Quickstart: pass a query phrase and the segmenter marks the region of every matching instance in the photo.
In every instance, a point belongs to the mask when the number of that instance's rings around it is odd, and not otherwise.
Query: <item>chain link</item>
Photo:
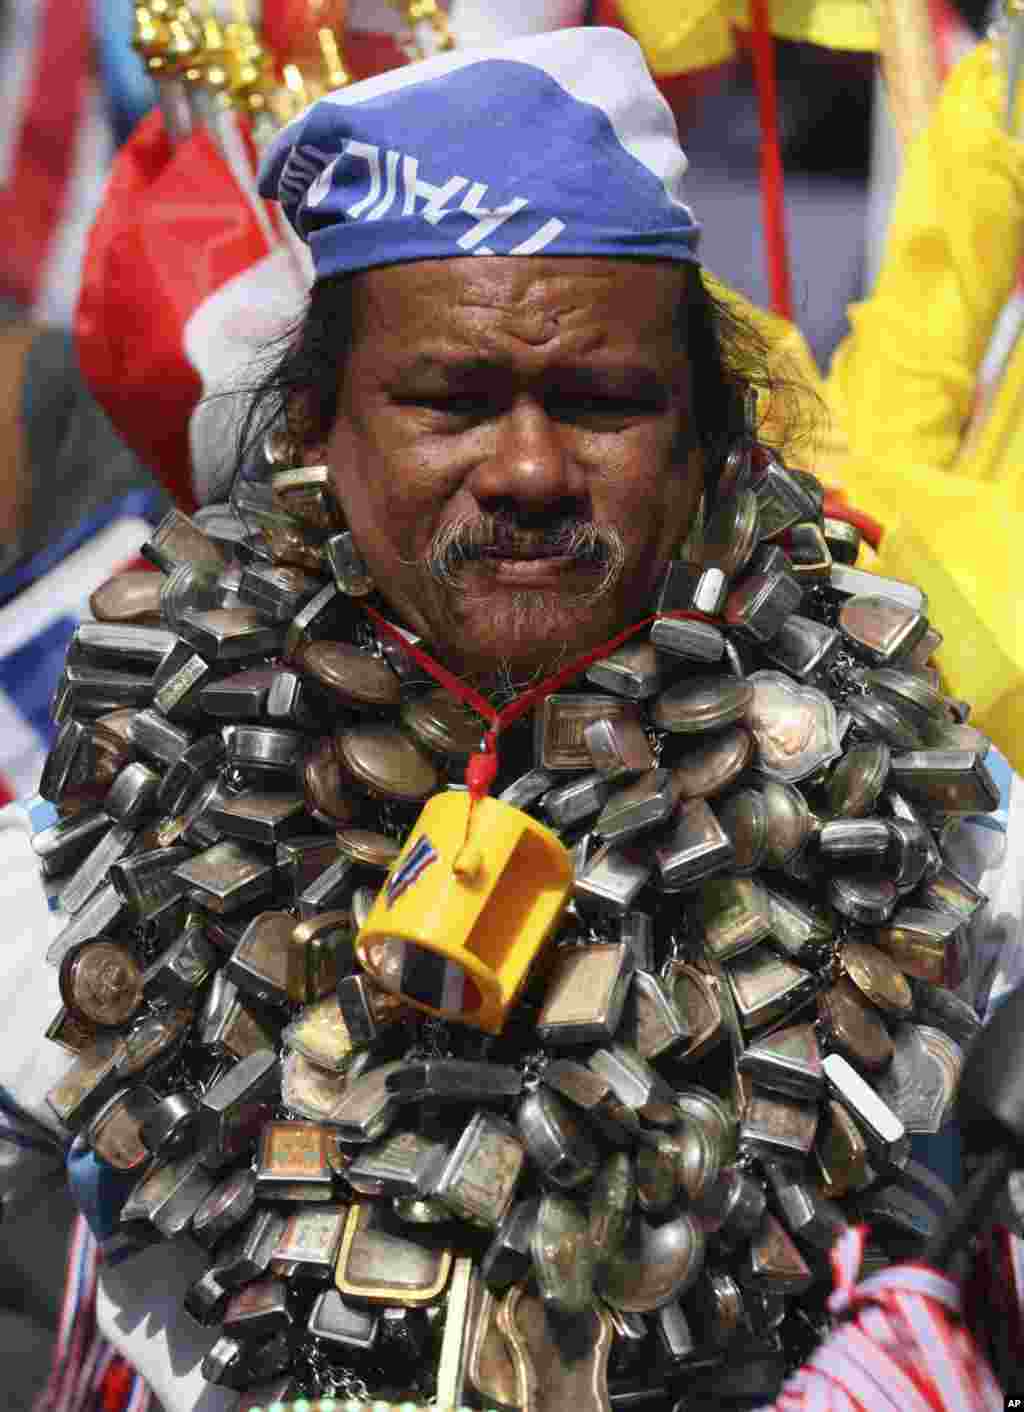
[[[162,948],[159,928],[152,921],[142,921],[133,931],[133,940],[137,957],[143,970],[147,969],[155,960]]]
[[[347,1366],[333,1364],[315,1345],[306,1345],[297,1352],[293,1369],[294,1375],[307,1395],[318,1398],[326,1396],[363,1401],[371,1401],[370,1390],[366,1382]]]
[[[667,937],[667,953],[663,968],[663,972],[669,967],[671,963],[685,959],[685,944],[684,935],[674,928]]]
[[[840,604],[835,594],[824,586],[818,585],[810,588],[805,592],[804,605],[800,611],[806,616],[813,618],[833,629],[837,624]]]
[[[221,772],[220,779],[222,787],[228,792],[234,794],[241,794],[246,788],[246,778],[244,773],[239,767],[227,767]]]
[[[662,757],[668,735],[668,732],[651,727],[645,731],[652,752],[654,769],[660,767]]]
[[[158,1074],[151,1074],[146,1081],[161,1097],[183,1092],[199,1104],[213,1083],[225,1073],[224,1061],[211,1062],[204,1056],[198,1056],[186,1048],[170,1061],[168,1067]]]
[[[523,1088],[524,1092],[532,1093],[539,1087],[543,1073],[550,1061],[550,1056],[545,1049],[536,1049],[522,1058],[520,1066],[522,1074]]]
[[[826,671],[826,679],[829,692],[838,705],[842,705],[854,697],[866,694],[869,689],[865,680],[865,669],[849,651],[841,649]]]
[[[359,619],[355,625],[355,644],[362,650],[367,652],[376,657],[384,656],[381,642],[375,629],[368,619]]]
[[[421,1023],[420,1038],[420,1047],[424,1052],[424,1058],[438,1059],[451,1057],[453,1052],[451,1029],[447,1022],[437,1017],[428,1017]]]
[[[408,807],[388,801],[381,803],[377,812],[377,827],[381,833],[400,844],[404,844],[414,822],[410,817]]]
[[[349,1369],[343,1368],[329,1374],[329,1396],[340,1396],[346,1400],[355,1400],[361,1402],[369,1402],[371,1398],[370,1390],[366,1382]]]

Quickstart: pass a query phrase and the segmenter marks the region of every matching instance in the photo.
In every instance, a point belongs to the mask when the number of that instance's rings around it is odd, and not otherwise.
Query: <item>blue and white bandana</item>
[[[587,27],[522,38],[499,47],[441,54],[352,85],[317,101],[273,139],[260,168],[260,191],[280,202],[290,222],[311,248],[317,279],[383,265],[472,254],[639,257],[695,262],[699,228],[682,195],[687,163],[670,109],[650,76],[639,45],[621,30]]]

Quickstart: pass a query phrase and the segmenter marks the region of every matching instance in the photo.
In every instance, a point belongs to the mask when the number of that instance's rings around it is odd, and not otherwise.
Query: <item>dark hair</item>
[[[265,351],[265,371],[247,391],[248,406],[240,428],[235,472],[253,460],[269,428],[286,423],[292,443],[309,446],[327,438],[335,419],[340,376],[352,339],[352,275],[341,275],[314,284],[303,319]],[[702,451],[706,473],[706,503],[712,504],[718,475],[730,450],[748,434],[745,406],[748,389],[769,389],[773,399],[789,400],[789,392],[807,393],[792,380],[771,370],[769,345],[759,330],[709,290],[697,265],[686,265],[685,295],[677,309],[677,329],[681,344],[687,349],[692,371],[694,439]],[[781,424],[788,426],[793,419],[784,417]]]

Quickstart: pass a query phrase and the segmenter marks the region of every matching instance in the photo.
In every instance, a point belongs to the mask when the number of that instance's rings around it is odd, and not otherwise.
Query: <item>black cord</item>
[[[959,1201],[926,1245],[921,1258],[927,1263],[943,1271],[977,1225],[983,1223],[999,1190],[1016,1164],[1018,1155],[1014,1147],[1007,1145],[993,1149],[982,1160]]]

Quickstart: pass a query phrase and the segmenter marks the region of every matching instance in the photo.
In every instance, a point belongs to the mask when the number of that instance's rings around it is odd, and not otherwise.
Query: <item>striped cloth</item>
[[[91,63],[90,8],[86,3],[67,5],[64,0],[11,0],[4,10],[0,34],[0,215],[6,236],[0,260],[0,291],[39,320],[68,325],[74,305],[85,232],[98,205],[113,146],[108,118]]]
[[[88,616],[88,595],[109,577],[135,563],[140,545],[149,537],[152,523],[159,517],[159,500],[155,492],[141,489],[111,502],[73,527],[30,560],[0,576],[0,805],[28,795],[35,789],[47,753],[56,733],[50,718],[50,698],[59,677],[69,640],[81,618]]]
[[[140,1375],[129,1367],[98,1330],[96,1319],[96,1291],[99,1247],[82,1214],[76,1217],[68,1252],[66,1285],[50,1378],[34,1405],[33,1412],[149,1412],[151,1393]]]
[[[836,1288],[829,1300],[830,1313],[841,1321],[836,1331],[786,1383],[774,1405],[758,1412],[1003,1412],[1004,1396],[975,1340],[961,1322],[961,1291],[953,1281],[920,1264],[898,1265],[855,1285],[868,1233],[863,1225],[848,1230],[835,1246],[831,1257]]]

